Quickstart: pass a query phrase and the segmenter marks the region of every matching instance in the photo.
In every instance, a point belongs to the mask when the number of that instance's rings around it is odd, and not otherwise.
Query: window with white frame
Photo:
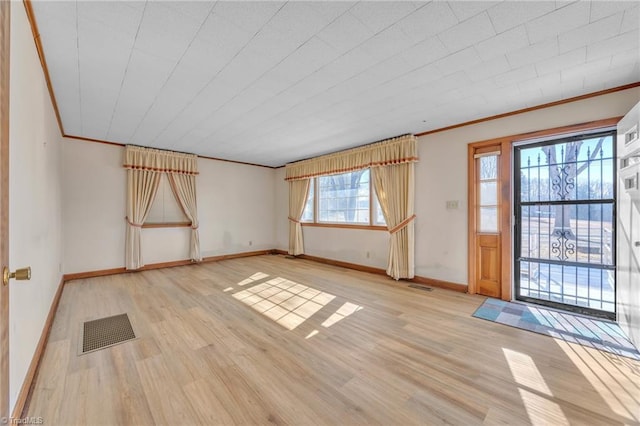
[[[371,182],[369,168],[346,173],[323,176],[311,179],[309,194],[302,217],[302,221],[308,223],[340,224],[355,225],[385,226],[385,221]]]

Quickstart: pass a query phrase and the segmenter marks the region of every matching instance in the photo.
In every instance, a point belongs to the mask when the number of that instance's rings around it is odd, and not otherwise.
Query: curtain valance
[[[197,156],[192,154],[188,154],[129,145],[125,146],[124,162],[123,167],[128,169],[141,170],[164,173],[169,173],[188,174],[193,175],[198,174],[197,163]]]
[[[293,163],[286,164],[286,176],[285,180],[289,181],[306,179],[317,176],[341,173],[367,168],[415,162],[418,160],[416,138],[413,134],[398,137],[364,146]]]

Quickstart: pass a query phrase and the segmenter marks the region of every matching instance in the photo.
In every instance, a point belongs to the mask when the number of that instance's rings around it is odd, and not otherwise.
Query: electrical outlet
[[[368,250],[366,253],[366,258],[370,258],[370,253]]]
[[[249,246],[252,246],[252,241],[249,241]]]

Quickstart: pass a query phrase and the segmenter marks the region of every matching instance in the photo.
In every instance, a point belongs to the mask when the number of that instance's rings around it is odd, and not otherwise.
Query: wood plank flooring
[[[438,289],[428,293],[381,276],[275,255],[269,255],[205,264],[72,281],[65,286],[38,376],[25,415],[41,417],[48,425],[246,424],[339,425],[480,424],[640,424],[640,363],[617,356],[471,317],[484,298]],[[128,312],[139,338],[135,340],[84,355],[77,355],[82,322]]]

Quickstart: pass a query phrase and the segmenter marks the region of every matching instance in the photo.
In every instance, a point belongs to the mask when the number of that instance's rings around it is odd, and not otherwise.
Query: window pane
[[[489,181],[487,182],[480,182],[480,205],[497,205],[497,181]]]
[[[323,222],[344,223],[369,224],[369,189],[369,170],[365,169],[343,174],[318,177],[318,221]]]
[[[381,225],[385,226],[386,222],[381,208],[377,196],[375,195],[375,191],[373,191],[374,202],[373,223],[375,225]]]
[[[310,185],[308,197],[303,212],[301,220],[303,222],[313,222],[314,208],[314,179],[310,179]]]
[[[489,156],[479,157],[480,163],[480,180],[497,179],[497,155],[493,155]]]
[[[480,213],[479,218],[479,232],[498,232],[498,222],[497,207],[481,207],[479,210]]]
[[[176,199],[171,188],[166,174],[162,174],[156,196],[150,210],[145,223],[168,223],[189,222],[189,219],[185,215],[180,205]]]

